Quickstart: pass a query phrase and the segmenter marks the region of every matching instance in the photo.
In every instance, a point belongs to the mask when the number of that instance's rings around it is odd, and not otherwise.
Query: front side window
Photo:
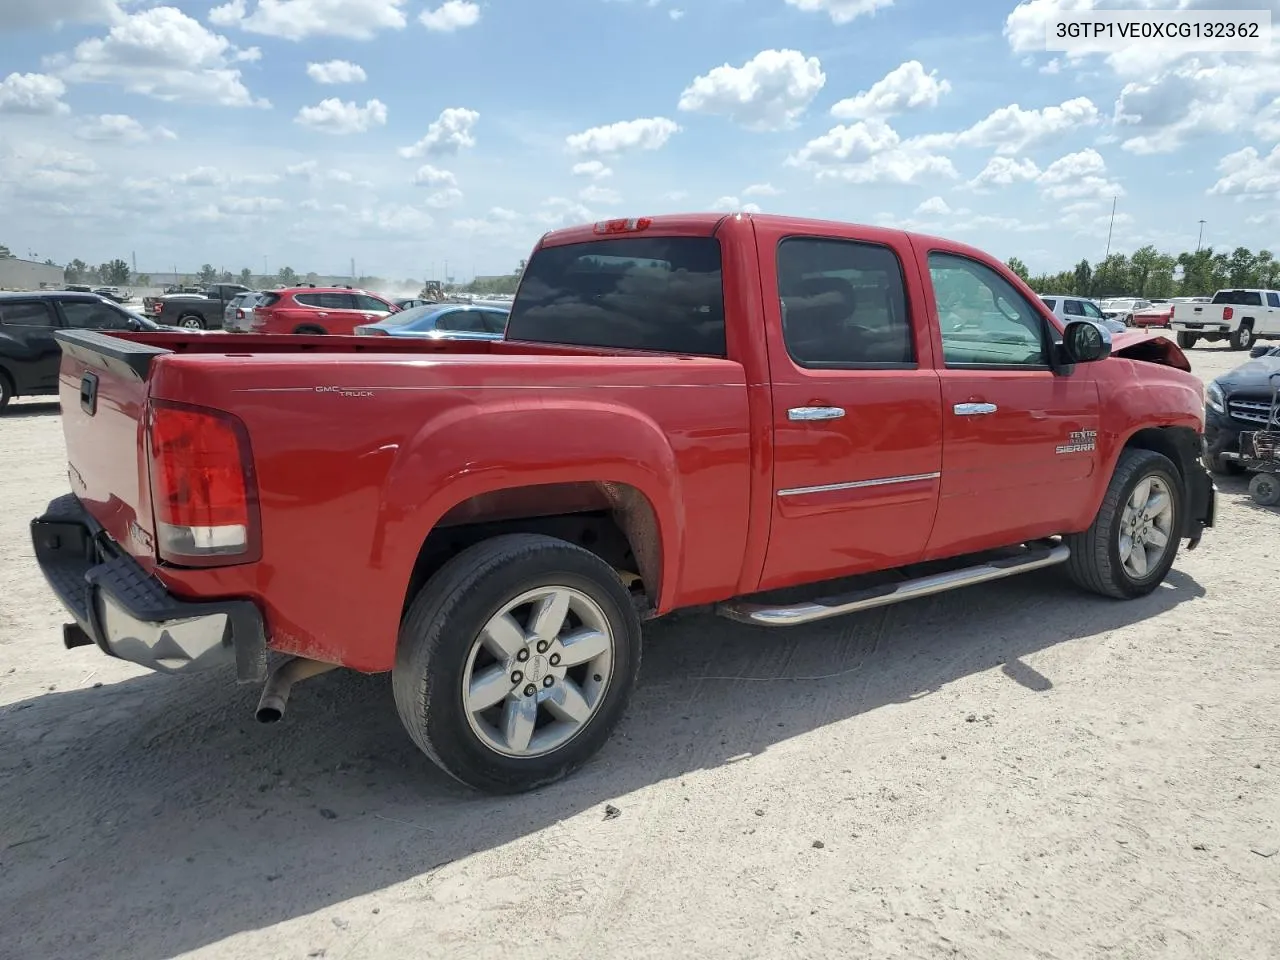
[[[115,329],[122,330],[130,328],[126,315],[104,303],[74,302],[62,302],[62,308],[67,320],[68,326],[74,329]]]
[[[662,237],[626,236],[536,249],[526,267],[507,323],[508,337],[514,340],[725,357],[726,343],[720,244],[715,237]]]
[[[800,366],[822,368],[913,365],[915,355],[902,271],[896,253],[883,245],[835,239],[789,238],[781,242],[778,249],[778,282],[784,340],[789,354]]]
[[[1042,298],[1042,301],[1051,312],[1056,309],[1057,300],[1054,298]]]
[[[993,269],[976,261],[950,253],[930,252],[928,260],[942,338],[945,363],[950,366],[1046,366],[1047,358],[1042,318],[1012,285]]]
[[[1099,320],[1104,319],[1103,315],[1096,305],[1089,301],[1082,301],[1082,307],[1084,315],[1092,319]]]
[[[1280,307],[1280,295],[1275,292],[1268,291],[1266,296],[1269,307]]]
[[[356,309],[368,312],[375,312],[390,313],[391,309],[386,303],[374,297],[363,294],[355,294]]]

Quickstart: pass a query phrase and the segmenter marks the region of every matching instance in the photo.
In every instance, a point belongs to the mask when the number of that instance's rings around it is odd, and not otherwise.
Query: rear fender
[[[656,594],[658,611],[669,609],[680,580],[684,524],[680,476],[669,440],[659,425],[636,409],[611,403],[568,398],[530,400],[526,397],[464,406],[445,412],[428,423],[399,451],[389,471],[373,549],[375,564],[408,584],[419,550],[428,535],[450,511],[475,497],[504,490],[550,484],[592,483],[629,485],[645,497],[656,521],[660,558],[661,584],[645,584]]]

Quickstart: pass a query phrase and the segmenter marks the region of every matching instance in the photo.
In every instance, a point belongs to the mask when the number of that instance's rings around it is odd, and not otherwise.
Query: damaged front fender
[[[1139,332],[1126,332],[1114,336],[1112,340],[1111,356],[1163,365],[1187,372],[1191,372],[1191,364],[1183,350],[1173,341],[1163,336],[1149,336]]]

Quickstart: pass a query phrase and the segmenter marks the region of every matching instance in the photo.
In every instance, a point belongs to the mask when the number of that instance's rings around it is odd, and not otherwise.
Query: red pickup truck
[[[72,491],[33,522],[33,546],[46,578],[72,616],[63,640],[170,673],[233,666],[242,682],[265,682],[258,717],[279,720],[292,682],[335,666],[393,674],[394,699],[411,738],[452,776],[483,791],[520,791],[561,777],[598,751],[620,719],[638,674],[642,620],[704,605],[731,619],[768,627],[805,623],[1060,563],[1085,590],[1120,599],[1146,595],[1164,579],[1183,539],[1193,548],[1214,520],[1215,488],[1200,463],[1204,390],[1175,344],[1077,321],[1063,327],[1022,282],[995,259],[965,245],[888,229],[763,215],[685,215],[610,221],[548,233],[530,256],[503,342],[393,341],[383,338],[63,332],[60,388]],[[268,672],[268,651],[290,656]]]

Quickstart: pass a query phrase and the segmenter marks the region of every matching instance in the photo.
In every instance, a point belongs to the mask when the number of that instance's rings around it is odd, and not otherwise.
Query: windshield
[[[1212,299],[1212,304],[1221,304],[1247,306],[1262,306],[1262,299],[1260,291],[1240,290],[1224,290],[1216,293]]]

